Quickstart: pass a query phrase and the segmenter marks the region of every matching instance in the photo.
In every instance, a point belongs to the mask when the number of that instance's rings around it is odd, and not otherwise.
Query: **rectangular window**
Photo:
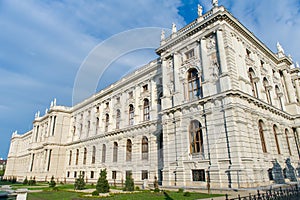
[[[51,158],[52,150],[50,148],[49,152],[48,163],[47,170],[48,172],[50,168]]]
[[[143,92],[147,92],[148,90],[148,84],[147,84],[143,86]]]
[[[148,179],[148,171],[146,170],[142,170],[142,178],[141,176],[142,180],[147,179]]]
[[[186,59],[190,59],[190,58],[194,57],[194,49],[190,50],[189,51],[185,53],[186,57]]]
[[[75,170],[74,172],[74,178],[78,177],[77,176],[77,172]]]
[[[117,174],[116,176],[117,172],[116,171],[112,171],[112,179],[114,179],[115,181]]]
[[[250,58],[251,52],[250,50],[246,49],[246,57],[249,58]]]
[[[53,121],[52,135],[53,136],[54,136],[55,130],[56,120],[56,116],[54,116]]]
[[[35,154],[32,154],[32,160],[31,164],[30,171],[33,171],[33,167]]]
[[[192,170],[192,175],[193,181],[205,181],[205,170],[203,169],[198,169],[196,170]]]
[[[133,98],[133,92],[132,91],[128,93],[129,97],[129,98]]]
[[[68,170],[67,172],[67,178],[71,177],[70,176],[70,172]]]
[[[91,171],[90,178],[93,179],[94,177],[94,171]]]

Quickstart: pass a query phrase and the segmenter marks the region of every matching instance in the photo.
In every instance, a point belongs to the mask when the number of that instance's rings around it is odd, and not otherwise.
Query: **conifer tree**
[[[105,193],[109,192],[109,185],[107,179],[107,174],[106,169],[102,170],[101,169],[100,176],[97,182],[96,189],[99,193]]]

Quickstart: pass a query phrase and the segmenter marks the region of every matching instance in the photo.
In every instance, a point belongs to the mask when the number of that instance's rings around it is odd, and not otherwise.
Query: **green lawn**
[[[85,194],[80,193],[63,191],[51,192],[43,191],[45,192],[33,193],[29,193],[27,199],[30,200],[49,200],[47,199],[56,200],[91,200],[96,199],[117,200],[134,200],[138,199],[147,200],[181,200],[191,200],[203,198],[210,198],[218,196],[222,196],[220,195],[210,195],[198,193],[190,193],[190,196],[184,196],[185,193],[179,193],[171,191],[161,192],[157,193],[148,191],[143,191],[135,193],[127,194],[113,194],[113,196],[104,198],[104,197],[100,198],[94,197],[84,197]]]

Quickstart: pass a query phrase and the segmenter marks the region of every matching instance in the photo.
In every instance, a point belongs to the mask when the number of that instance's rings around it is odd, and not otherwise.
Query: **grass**
[[[205,198],[212,198],[218,196],[222,196],[220,195],[211,195],[193,192],[190,193],[190,196],[184,196],[184,193],[178,193],[174,191],[169,191],[161,192],[157,193],[148,191],[144,191],[133,193],[127,193],[113,194],[113,196],[109,197],[85,197],[83,193],[72,192],[62,191],[53,192],[47,191],[42,191],[44,192],[34,193],[29,193],[28,196],[28,200],[49,200],[47,199],[56,200],[91,200],[95,199],[118,200],[133,200],[137,199],[150,200],[191,200]]]
[[[146,190],[142,190],[138,192],[130,193],[123,193],[113,194],[109,197],[86,197],[87,193],[83,193],[78,191],[74,191],[74,184],[57,184],[58,191],[54,191],[49,187],[48,183],[38,183],[34,186],[30,186],[19,183],[12,184],[8,182],[6,182],[7,185],[11,185],[13,189],[27,188],[30,190],[43,190],[40,192],[36,192],[28,193],[27,198],[29,200],[50,200],[48,199],[55,200],[92,200],[96,199],[109,200],[133,200],[137,199],[148,200],[191,200],[205,198],[211,198],[223,195],[213,194],[210,195],[201,193],[194,192],[190,192],[188,196],[184,196],[185,192],[169,191],[158,192],[154,192]],[[95,189],[96,185],[87,184],[86,187],[88,189]],[[111,189],[119,189],[121,188],[111,187]]]

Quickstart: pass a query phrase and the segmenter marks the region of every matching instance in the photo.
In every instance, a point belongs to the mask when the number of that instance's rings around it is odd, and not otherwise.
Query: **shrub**
[[[49,181],[49,186],[50,188],[54,188],[56,185],[56,183],[54,179],[54,176],[52,176],[50,182]]]
[[[28,183],[27,175],[23,181],[23,185],[27,185]]]
[[[92,196],[99,196],[99,192],[96,190],[92,192]]]
[[[135,190],[139,191],[141,189],[139,188],[141,187],[137,186],[136,185]]]
[[[109,187],[110,189],[107,179],[107,174],[106,169],[102,170],[101,169],[100,176],[97,182],[96,189],[98,191],[98,195],[100,193],[105,193],[109,192]]]
[[[160,189],[159,188],[155,188],[154,191],[155,192],[160,192]]]
[[[74,187],[75,190],[83,190],[85,187],[84,177],[80,174],[78,178],[75,180]]]
[[[134,181],[131,174],[130,175],[126,177],[125,186],[124,191],[134,191]]]
[[[178,193],[183,193],[184,191],[184,189],[183,188],[179,188],[177,192]]]
[[[189,192],[184,192],[183,196],[188,197],[192,196],[191,195],[191,193]]]
[[[32,186],[37,184],[36,183],[35,177],[34,176],[32,180],[31,177],[29,181],[28,180],[28,185]]]

